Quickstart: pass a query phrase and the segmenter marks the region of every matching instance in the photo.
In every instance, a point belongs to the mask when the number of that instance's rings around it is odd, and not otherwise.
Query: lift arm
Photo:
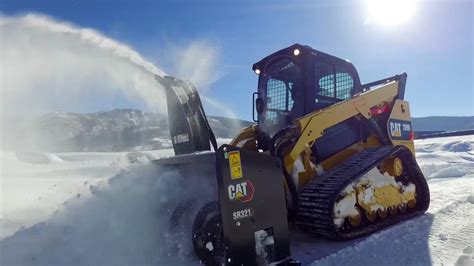
[[[375,106],[384,102],[392,102],[399,93],[399,81],[392,81],[379,88],[365,92],[351,99],[336,104],[321,110],[315,111],[296,120],[295,123],[299,130],[299,137],[292,149],[284,159],[284,163],[287,170],[291,172],[294,163],[297,159],[299,155],[303,153],[306,149],[311,148],[316,140],[323,136],[325,129],[344,121],[352,117],[359,115],[369,120],[372,116],[370,109]]]

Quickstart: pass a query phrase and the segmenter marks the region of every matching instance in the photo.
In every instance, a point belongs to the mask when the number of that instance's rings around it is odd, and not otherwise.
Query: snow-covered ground
[[[29,227],[41,221],[45,221],[56,211],[60,211],[62,206],[66,206],[71,199],[78,198],[86,199],[91,196],[91,192],[106,184],[108,179],[135,163],[145,163],[152,159],[173,155],[173,150],[159,150],[161,151],[117,153],[67,153],[51,154],[35,152],[25,153],[4,152],[0,153],[0,159],[2,163],[0,189],[1,193],[0,202],[0,239],[9,236],[22,227]]]
[[[182,186],[182,178],[176,172],[165,170],[148,162],[152,159],[172,155],[172,150],[150,152],[110,153],[17,154],[9,152],[0,153],[2,163],[0,189],[0,265],[168,265],[199,264],[192,258],[189,236],[170,230],[169,222],[172,210],[179,204],[179,200],[191,196],[208,201],[206,188],[209,184],[186,179],[187,192]],[[392,227],[365,238],[343,242],[328,241],[307,236],[292,230],[292,254],[306,265],[427,265],[474,265],[474,136],[463,136],[416,141],[417,158],[429,183],[431,194],[431,205],[427,213],[414,219]]]

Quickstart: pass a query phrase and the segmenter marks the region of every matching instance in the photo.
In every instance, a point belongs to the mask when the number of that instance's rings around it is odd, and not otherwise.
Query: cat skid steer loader
[[[199,176],[217,187],[214,199],[200,206],[194,206],[192,200],[184,203],[173,212],[173,220],[187,215],[190,209],[197,210],[189,237],[192,241],[195,253],[202,263],[210,265],[294,265],[299,264],[290,257],[289,224],[295,224],[299,230],[320,237],[339,240],[352,239],[372,233],[425,212],[429,205],[429,190],[425,179],[416,162],[409,103],[404,100],[406,77],[405,73],[362,85],[355,67],[349,62],[298,43],[269,55],[252,66],[258,77],[258,90],[253,94],[254,125],[246,128],[227,145],[218,146],[208,122],[196,89],[188,82],[171,77],[157,77],[158,81],[166,86],[171,137],[176,156],[155,161],[159,165],[176,167],[184,177]]]

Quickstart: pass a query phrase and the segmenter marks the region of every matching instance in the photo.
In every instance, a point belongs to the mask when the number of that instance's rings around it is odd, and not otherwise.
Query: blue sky
[[[356,67],[363,83],[404,72],[408,73],[406,100],[410,100],[413,117],[436,115],[474,115],[473,53],[473,0],[418,1],[413,18],[399,25],[389,26],[367,22],[368,14],[365,1],[275,1],[240,0],[236,1],[44,1],[1,0],[0,12],[7,15],[17,15],[31,12],[40,13],[84,27],[93,28],[132,47],[149,60],[157,64],[170,74],[174,74],[172,58],[168,54],[171,47],[184,47],[195,40],[208,42],[218,48],[218,64],[215,68],[220,78],[203,94],[225,104],[235,112],[239,118],[251,119],[251,96],[256,87],[257,77],[251,70],[252,64],[270,53],[295,43],[310,45],[314,48],[350,60]],[[142,107],[136,102],[123,100],[117,100],[117,107]],[[220,115],[219,110],[206,106],[209,114]]]

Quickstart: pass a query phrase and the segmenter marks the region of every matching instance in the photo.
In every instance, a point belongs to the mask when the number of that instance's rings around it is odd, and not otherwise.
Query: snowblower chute
[[[209,125],[198,93],[194,86],[188,81],[183,80],[170,76],[161,77],[156,74],[155,78],[165,89],[166,95],[170,135],[175,153],[175,155],[186,154],[192,153],[198,151],[210,150],[210,142],[215,150],[217,149],[216,139]]]
[[[208,197],[216,199],[201,205],[194,219],[191,237],[195,253],[202,263],[210,265],[293,265],[298,263],[290,258],[288,222],[296,224],[300,230],[315,236],[341,240],[363,236],[423,213],[428,209],[430,199],[427,183],[416,161],[409,103],[404,98],[406,73],[361,85],[356,68],[349,62],[298,43],[269,55],[252,66],[259,78],[257,96],[254,105],[257,112],[256,124],[242,130],[229,144],[218,148],[195,88],[188,83],[172,77],[157,78],[167,89],[170,129],[175,152],[178,156],[156,162],[162,164],[172,162],[191,176],[204,176],[202,180],[214,180],[218,191]],[[210,150],[210,142],[216,153],[203,153],[198,151]]]

